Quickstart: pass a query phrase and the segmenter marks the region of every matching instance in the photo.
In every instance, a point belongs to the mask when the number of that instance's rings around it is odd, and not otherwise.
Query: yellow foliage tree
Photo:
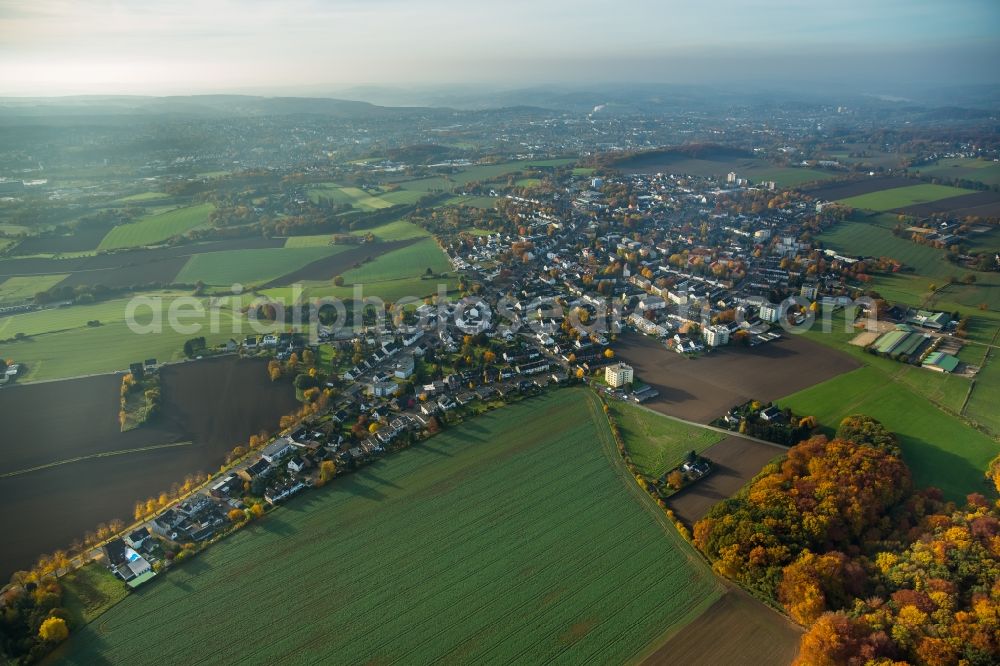
[[[48,617],[41,625],[39,629],[39,635],[42,640],[54,643],[59,643],[66,640],[69,635],[69,629],[64,619],[56,617]]]

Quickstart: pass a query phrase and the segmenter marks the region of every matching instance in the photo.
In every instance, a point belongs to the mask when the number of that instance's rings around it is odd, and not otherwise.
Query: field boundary
[[[19,470],[15,470],[10,472],[0,473],[0,478],[8,478],[18,476],[59,466],[71,464],[88,460],[125,455],[163,449],[190,446],[194,444],[193,440],[192,441],[169,443],[144,447],[103,452],[56,461],[32,467]]]

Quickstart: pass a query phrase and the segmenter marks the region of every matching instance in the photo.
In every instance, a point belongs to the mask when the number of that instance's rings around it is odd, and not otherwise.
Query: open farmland
[[[991,161],[977,158],[947,158],[930,165],[922,165],[918,167],[912,167],[911,170],[923,176],[937,177],[951,179],[961,179],[977,181],[989,185],[1000,185],[1000,162]]]
[[[670,419],[639,406],[612,400],[610,408],[617,422],[632,461],[643,474],[658,478],[681,463],[686,453],[693,450],[699,453],[723,439],[726,435]]]
[[[106,229],[99,227],[90,227],[82,229],[77,229],[69,235],[33,236],[21,239],[12,254],[22,256],[79,252],[95,251],[107,233]]]
[[[857,217],[841,221],[831,229],[822,233],[818,239],[826,247],[848,255],[882,257],[890,257],[901,262],[904,268],[913,270],[932,280],[946,280],[949,275],[959,275],[962,269],[948,262],[945,252],[936,248],[916,243],[907,238],[894,236],[892,228],[896,222],[892,215],[879,215],[879,216]]]
[[[958,218],[973,216],[987,218],[1000,217],[1000,193],[989,191],[983,192],[972,192],[959,196],[926,202],[922,202],[900,208],[899,211],[916,216],[927,216],[941,213],[945,213]]]
[[[668,350],[655,340],[638,334],[628,334],[621,337],[615,348],[617,357],[634,367],[637,378],[657,389],[660,395],[644,404],[650,408],[663,413],[701,423],[707,423],[721,416],[732,407],[752,399],[770,401],[857,368],[860,364],[848,356],[798,336],[791,336],[750,349],[735,346],[719,349],[703,357],[690,359]]]
[[[428,231],[405,219],[401,219],[373,227],[358,229],[351,232],[351,235],[364,236],[370,233],[380,240],[385,241],[406,240],[414,238],[425,238],[431,235]]]
[[[919,182],[914,179],[902,177],[867,177],[854,180],[840,180],[827,183],[823,183],[805,190],[812,197],[822,200],[840,200],[890,189],[911,186]]]
[[[958,418],[939,409],[926,398],[878,367],[868,366],[793,394],[779,401],[782,407],[789,407],[798,413],[813,415],[830,433],[847,414],[863,413],[877,419],[898,435],[902,446],[903,457],[910,468],[917,486],[938,486],[948,499],[959,500],[971,492],[989,492],[983,474],[989,461],[1000,452],[1000,446],[988,436],[963,423]],[[930,375],[928,370],[912,369]]]
[[[171,196],[163,192],[151,191],[147,191],[123,197],[115,201],[118,203],[144,202],[151,201],[170,197]]]
[[[713,462],[713,468],[711,474],[671,496],[667,502],[678,518],[690,526],[705,516],[714,504],[734,495],[774,459],[785,454],[788,450],[776,444],[767,444],[735,435],[723,436],[722,441],[700,452]]]
[[[968,194],[969,190],[941,185],[925,184],[919,184],[880,190],[856,196],[852,196],[837,200],[842,204],[855,208],[879,211],[881,212],[909,207]]]
[[[363,284],[423,276],[429,268],[432,273],[442,273],[451,270],[451,264],[434,239],[428,238],[416,242],[402,248],[383,254],[372,261],[347,271],[343,274],[346,284]]]
[[[60,284],[72,286],[88,285],[121,286],[143,285],[153,283],[169,284],[175,281],[176,276],[190,257],[198,254],[247,249],[281,248],[284,244],[284,239],[245,238],[229,240],[186,244],[175,246],[124,250],[111,253],[62,258],[28,257],[0,259],[0,280],[10,277],[29,277],[43,275],[66,274],[67,278]]]
[[[622,468],[596,398],[580,390],[567,390],[491,413],[298,499],[126,598],[68,641],[57,655],[65,664],[188,662],[210,652],[215,663],[336,661],[346,663],[517,662],[622,663],[701,615],[724,591],[700,558],[676,535],[662,514]],[[215,650],[220,635],[239,637],[239,652]]]
[[[347,246],[333,253],[326,253],[326,255],[284,275],[281,279],[271,281],[264,287],[272,287],[291,284],[298,282],[331,280],[336,276],[363,266],[370,266],[378,262],[381,257],[406,248],[416,242],[412,240],[405,240]]]
[[[782,187],[793,187],[807,182],[820,181],[833,177],[833,174],[809,168],[779,167],[740,151],[733,151],[719,148],[695,157],[679,151],[656,151],[627,158],[614,164],[614,168],[626,173],[644,173],[648,174],[662,172],[680,175],[691,175],[724,179],[729,172],[736,172],[739,177],[747,178],[756,183],[772,180]]]
[[[9,340],[0,344],[0,356],[16,360],[26,366],[18,381],[37,381],[119,371],[128,367],[129,363],[150,358],[163,362],[181,359],[183,343],[194,335],[177,332],[166,324],[168,310],[176,294],[153,294],[152,298],[162,297],[162,301],[156,306],[164,321],[163,331],[140,334],[130,329],[125,320],[128,299],[119,299],[93,305],[45,310],[0,319],[0,338]],[[208,312],[202,319],[187,319],[186,323],[200,323],[204,329],[197,334],[205,336],[209,345],[218,344],[232,336],[233,314],[231,310],[219,309],[219,332],[213,333],[206,330],[211,322]],[[154,316],[151,308],[143,306],[135,311],[136,324],[151,324]],[[26,335],[25,339],[11,340],[18,332]],[[86,321],[99,320],[101,325],[88,326]],[[207,300],[202,300],[207,312]]]
[[[236,250],[198,254],[189,258],[175,280],[182,283],[194,283],[200,281],[208,285],[257,284],[274,280],[321,259],[349,250],[352,246],[344,245],[327,247],[276,248]]]
[[[360,210],[366,211],[379,210],[391,207],[395,202],[385,200],[360,188],[339,185],[335,183],[325,183],[309,190],[310,199],[316,202],[324,198],[335,204],[348,204]]]
[[[226,357],[162,368],[163,413],[156,422],[122,434],[117,418],[120,375],[111,375],[3,388],[0,415],[7,434],[0,443],[3,454],[0,466],[0,529],[6,536],[0,543],[0,577],[6,579],[13,570],[30,565],[38,554],[65,547],[98,524],[115,518],[131,519],[134,502],[165,490],[191,473],[216,470],[229,450],[261,429],[275,430],[280,416],[296,407],[294,392],[288,381],[270,383],[263,362]]]
[[[102,241],[99,248],[105,250],[152,245],[182,234],[207,222],[210,214],[214,208],[212,204],[205,203],[169,211],[113,228]]]
[[[751,663],[755,666],[786,666],[796,657],[802,629],[777,613],[761,607],[759,602],[742,590],[734,587],[694,621],[678,632],[642,661],[643,666],[714,666]]]
[[[30,299],[37,293],[48,289],[63,281],[68,275],[44,275],[28,277],[11,277],[0,281],[0,304],[18,303]]]

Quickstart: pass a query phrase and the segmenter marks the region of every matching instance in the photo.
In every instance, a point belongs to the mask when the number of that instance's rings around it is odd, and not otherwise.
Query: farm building
[[[930,341],[930,336],[921,332],[917,332],[905,325],[898,325],[896,329],[882,335],[873,343],[873,347],[877,353],[894,358],[911,357],[918,353],[923,346]]]
[[[941,312],[935,312],[919,310],[907,318],[908,323],[936,330],[941,330],[949,323],[950,317],[947,313]]]
[[[959,359],[953,355],[938,351],[929,354],[922,363],[922,367],[940,372],[946,372],[950,373],[955,371],[959,364]]]

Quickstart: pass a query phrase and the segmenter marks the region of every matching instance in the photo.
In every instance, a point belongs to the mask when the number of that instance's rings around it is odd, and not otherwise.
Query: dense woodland
[[[716,571],[736,581],[769,604],[780,606],[797,622],[807,627],[797,662],[800,666],[896,664],[987,666],[998,662],[1000,651],[1000,504],[975,493],[961,506],[945,502],[935,489],[914,490],[894,436],[867,416],[846,417],[832,440],[818,435],[792,448],[784,461],[767,467],[737,496],[719,503],[694,528],[694,543],[710,558]]]

